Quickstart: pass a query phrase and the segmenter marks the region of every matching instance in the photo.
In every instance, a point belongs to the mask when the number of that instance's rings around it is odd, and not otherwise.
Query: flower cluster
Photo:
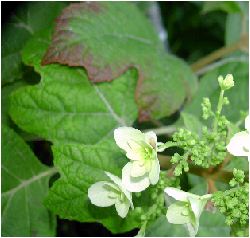
[[[221,116],[222,106],[230,103],[227,97],[224,97],[224,91],[230,89],[234,85],[233,76],[231,75],[227,75],[224,80],[222,76],[218,77],[219,84],[221,88],[221,92],[219,98],[216,112],[212,112],[212,107],[209,98],[203,98],[202,106],[203,116],[204,120],[212,119],[212,123],[210,128],[203,126],[201,136],[195,133],[185,129],[179,129],[173,136],[173,141],[165,143],[165,148],[177,146],[183,150],[183,154],[175,153],[171,160],[172,163],[176,165],[174,173],[177,176],[181,175],[183,170],[188,173],[189,169],[189,162],[193,162],[194,164],[204,168],[208,168],[220,164],[224,159],[226,155],[226,148],[228,136],[228,128],[230,123],[223,114]]]
[[[228,190],[224,191],[219,191],[213,194],[212,201],[217,208],[218,208],[220,212],[224,214],[226,218],[226,224],[229,226],[233,226],[237,227],[238,231],[244,231],[246,226],[248,226],[249,218],[249,200],[248,196],[249,190],[249,184],[244,182],[244,172],[240,170],[234,169],[233,173],[234,177],[229,183],[232,188]]]
[[[212,119],[211,127],[203,126],[200,135],[185,129],[179,129],[173,136],[173,141],[169,141],[165,143],[157,142],[156,134],[152,131],[145,133],[131,127],[121,127],[114,130],[114,138],[117,145],[125,152],[128,159],[127,163],[122,169],[122,179],[106,171],[107,181],[100,181],[91,185],[87,192],[92,204],[102,207],[106,207],[114,205],[120,217],[125,218],[128,213],[130,208],[134,209],[132,193],[137,197],[142,197],[142,192],[152,184],[150,196],[153,202],[147,210],[143,207],[137,206],[135,210],[141,221],[141,228],[137,236],[144,236],[147,223],[156,219],[165,212],[168,222],[174,224],[185,224],[188,229],[190,236],[195,236],[198,231],[200,217],[205,206],[211,198],[214,204],[226,217],[226,223],[238,232],[245,231],[245,227],[248,221],[248,183],[244,183],[245,179],[244,172],[235,168],[233,172],[234,178],[228,183],[232,188],[223,192],[219,191],[213,194],[207,194],[200,196],[178,189],[178,177],[172,177],[174,181],[167,177],[167,173],[160,170],[160,166],[156,152],[162,152],[167,148],[176,146],[182,149],[183,153],[175,153],[170,161],[175,165],[174,174],[178,176],[184,171],[188,172],[190,163],[206,168],[220,164],[225,158],[227,153],[226,148],[232,155],[246,155],[249,151],[249,117],[246,118],[246,131],[236,133],[231,139],[229,144],[230,135],[229,130],[230,122],[221,113],[223,105],[229,104],[229,100],[224,96],[224,92],[234,86],[233,75],[227,75],[224,80],[222,76],[219,76],[218,80],[221,90],[216,111],[212,111],[212,106],[209,98],[204,98],[202,103],[203,119],[205,120]],[[166,211],[165,205],[169,206]]]

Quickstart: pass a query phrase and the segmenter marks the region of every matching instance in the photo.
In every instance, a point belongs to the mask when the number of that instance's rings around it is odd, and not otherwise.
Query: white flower
[[[250,129],[250,119],[248,115],[245,120],[245,127],[246,131],[242,131],[240,132],[235,134],[231,139],[229,143],[226,147],[229,153],[235,156],[248,156],[250,147],[249,145],[250,141],[250,137],[249,133]]]
[[[120,217],[125,218],[128,212],[130,207],[134,209],[132,200],[132,196],[130,192],[126,190],[122,184],[122,182],[120,178],[108,172],[105,172],[108,177],[113,181],[111,182],[105,181],[101,181],[94,184],[88,189],[88,196],[90,199],[92,204],[93,204],[100,207],[108,207],[114,205]]]
[[[173,203],[168,207],[168,210],[166,216],[168,220],[169,223],[178,224],[187,224],[189,232],[191,236],[195,236],[197,234],[199,226],[199,219],[202,212],[207,202],[211,197],[212,196],[211,194],[207,194],[203,196],[199,196],[191,193],[185,192],[179,189],[171,187],[167,187],[164,191],[167,195],[178,201]]]
[[[127,163],[124,167],[122,171],[122,181],[124,185],[129,191],[134,192],[138,192],[142,191],[147,188],[151,184],[156,184],[159,179],[160,167],[159,162],[157,156],[157,138],[155,133],[151,131],[146,133],[143,133],[139,130],[129,127],[121,127],[114,130],[114,138],[118,146],[126,152],[126,156],[132,161]]]

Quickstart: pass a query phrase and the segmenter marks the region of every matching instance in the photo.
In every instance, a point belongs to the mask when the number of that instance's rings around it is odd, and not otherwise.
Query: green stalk
[[[224,91],[225,90],[221,90],[218,103],[217,108],[216,117],[215,115],[213,126],[213,132],[217,132],[217,130],[218,118],[222,110],[223,105]]]

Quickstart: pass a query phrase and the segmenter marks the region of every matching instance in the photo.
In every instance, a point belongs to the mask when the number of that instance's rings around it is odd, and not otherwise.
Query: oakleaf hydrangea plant
[[[121,171],[122,179],[108,172],[105,172],[111,181],[100,181],[90,186],[88,190],[88,195],[92,204],[101,207],[106,207],[114,205],[119,216],[125,219],[131,208],[140,215],[141,226],[137,236],[144,236],[148,225],[163,213],[166,217],[166,223],[178,225],[184,225],[190,236],[196,236],[199,231],[200,218],[204,210],[213,211],[216,209],[225,216],[225,221],[227,225],[231,227],[231,234],[239,236],[247,235],[248,225],[248,185],[243,171],[238,169],[233,169],[233,176],[228,184],[230,189],[223,191],[216,191],[216,189],[211,189],[211,182],[212,176],[216,177],[220,168],[226,163],[230,154],[237,156],[243,156],[248,155],[249,149],[249,117],[246,118],[245,125],[246,131],[240,132],[232,135],[230,128],[232,124],[222,113],[223,105],[229,105],[229,99],[224,96],[225,92],[231,89],[234,85],[233,75],[229,74],[224,78],[221,76],[218,77],[218,82],[221,89],[217,106],[214,111],[209,98],[203,98],[201,105],[203,114],[202,117],[207,122],[203,124],[201,134],[182,128],[175,132],[172,137],[172,141],[162,142],[158,142],[156,134],[152,131],[144,133],[137,129],[130,127],[120,127],[114,130],[114,139],[117,145],[126,155],[128,161]],[[200,195],[194,194],[180,189],[180,183],[176,182],[181,174],[189,172],[190,167],[201,168],[202,173],[209,182],[207,193]],[[170,147],[176,147],[180,148],[182,152],[174,154],[171,159],[172,167],[167,171],[160,171],[160,165],[157,153],[163,152]],[[140,200],[145,198],[141,195],[146,190],[150,190],[152,205],[149,209],[145,210],[140,205]],[[207,171],[215,171],[215,175],[208,176]],[[136,206],[134,207],[132,199],[136,199]],[[173,171],[172,176],[169,172]]]

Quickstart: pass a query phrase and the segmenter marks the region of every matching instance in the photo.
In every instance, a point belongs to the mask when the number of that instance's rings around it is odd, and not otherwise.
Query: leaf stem
[[[247,34],[244,34],[238,41],[231,45],[227,46],[225,46],[219,49],[200,59],[196,62],[191,65],[192,70],[195,72],[196,72],[213,62],[237,50],[248,50],[248,40],[249,38]]]

